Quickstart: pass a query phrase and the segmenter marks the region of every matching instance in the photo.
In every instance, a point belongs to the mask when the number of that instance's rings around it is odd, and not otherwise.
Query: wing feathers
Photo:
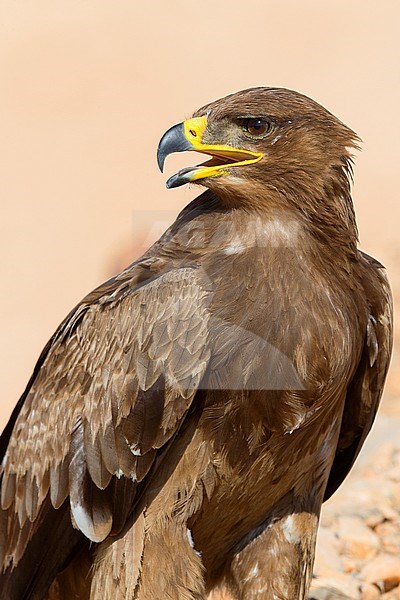
[[[25,488],[25,499],[26,513],[28,518],[31,522],[35,520],[37,516],[39,505],[39,491],[37,483],[36,478],[28,477]]]
[[[61,462],[56,465],[52,464],[50,468],[50,494],[52,506],[57,510],[62,505],[68,495],[69,481],[69,461],[66,456]]]
[[[359,453],[366,437],[373,423],[379,404],[387,371],[389,366],[392,347],[392,331],[393,313],[391,291],[385,271],[379,263],[364,253],[360,252],[361,265],[364,265],[363,283],[369,303],[370,314],[367,326],[365,343],[362,356],[356,372],[348,388],[336,455],[331,470],[324,497],[325,501],[332,495],[346,477]]]
[[[100,449],[102,458],[104,462],[105,467],[110,474],[117,474],[120,468],[121,460],[118,456],[116,444],[114,424],[110,423],[106,428],[102,435],[99,436]]]
[[[103,541],[107,537],[111,530],[112,524],[112,519],[111,504],[106,493],[100,491],[91,478],[87,468],[84,440],[84,430],[81,421],[76,428],[71,441],[71,459],[69,469],[69,475],[70,483],[69,490],[71,510],[77,527],[92,541],[97,542]]]
[[[87,466],[91,479],[99,489],[105,489],[110,482],[113,472],[108,470],[106,466],[103,458],[101,449],[100,436],[96,435],[95,439],[93,440],[90,432],[90,428],[87,424],[83,424],[84,436],[84,452]]]
[[[16,493],[16,473],[9,473],[8,476],[2,478],[1,493],[1,508],[6,509],[10,508],[14,501]]]
[[[129,446],[134,454],[142,455],[149,451],[154,445],[157,438],[163,415],[164,407],[164,390],[160,381],[158,386],[154,384],[147,395],[143,390],[139,392],[135,405],[130,415],[123,421],[121,425],[124,436],[129,442]]]
[[[376,321],[372,315],[370,315],[367,327],[367,345],[369,349],[369,364],[371,368],[374,365],[378,355],[379,347],[378,341],[376,333],[376,329],[375,325]]]
[[[112,534],[117,535],[121,532],[125,525],[127,519],[132,510],[132,508],[136,494],[137,484],[124,477],[114,479],[111,486],[110,494],[113,517],[113,523]]]
[[[1,504],[9,521],[6,556],[21,555],[32,534],[31,521],[36,522],[49,490],[52,507],[60,509],[68,495],[74,523],[90,540],[98,542],[106,538],[112,530],[120,530],[134,500],[135,481],[142,481],[150,470],[158,449],[171,438],[188,409],[207,366],[209,355],[207,293],[202,288],[202,277],[195,268],[182,268],[165,272],[136,289],[117,279],[101,288],[103,292],[93,293],[69,317],[53,337],[41,359],[12,432],[2,472]],[[127,488],[121,485],[121,476],[127,477]],[[114,496],[123,489],[122,503]],[[134,266],[128,277],[135,280]]]

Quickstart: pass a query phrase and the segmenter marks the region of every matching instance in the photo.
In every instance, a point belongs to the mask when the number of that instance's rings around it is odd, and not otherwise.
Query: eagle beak
[[[187,183],[200,180],[206,178],[222,176],[228,173],[228,168],[244,166],[258,162],[263,157],[263,153],[258,153],[225,145],[208,145],[202,143],[203,134],[207,126],[207,116],[187,120],[169,129],[162,138],[158,147],[157,158],[159,167],[162,172],[165,159],[171,153],[186,151],[194,151],[207,154],[213,157],[210,161],[193,167],[184,168],[167,180],[166,184],[167,188],[178,187]]]

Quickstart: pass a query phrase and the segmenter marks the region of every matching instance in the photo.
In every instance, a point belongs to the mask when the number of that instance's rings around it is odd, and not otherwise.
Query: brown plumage
[[[332,494],[348,473],[372,424],[380,398],[391,351],[391,296],[384,269],[378,262],[357,249],[357,231],[350,193],[351,149],[357,142],[356,135],[317,103],[298,93],[282,89],[256,88],[225,97],[197,111],[193,119],[170,130],[159,145],[159,163],[172,151],[195,150],[215,156],[209,164],[181,171],[169,180],[170,188],[192,180],[210,188],[186,207],[172,226],[142,258],[87,296],[66,318],[42,352],[33,375],[1,438],[2,461],[0,534],[1,599],[190,600],[216,597],[220,590],[232,599],[304,599],[311,577],[319,513],[323,499]]]

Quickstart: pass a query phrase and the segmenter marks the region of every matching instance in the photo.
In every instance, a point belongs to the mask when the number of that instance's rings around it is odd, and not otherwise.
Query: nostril
[[[190,133],[193,137],[197,137],[197,132],[194,130],[192,129],[188,131],[190,132]]]

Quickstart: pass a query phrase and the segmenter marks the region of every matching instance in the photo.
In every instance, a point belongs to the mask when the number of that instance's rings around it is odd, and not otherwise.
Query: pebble
[[[311,599],[318,589],[328,590],[331,593],[341,594],[341,596],[332,596],[332,600],[337,597],[342,598],[343,597],[350,600],[359,600],[360,596],[359,590],[360,586],[359,582],[355,578],[350,575],[338,572],[330,577],[323,577],[313,580],[310,595]]]
[[[367,582],[374,583],[385,592],[391,591],[393,588],[397,587],[400,582],[400,557],[389,554],[380,554],[366,564],[361,573],[363,579]]]
[[[340,554],[342,550],[342,545],[334,531],[326,527],[321,526],[318,533],[315,565],[314,572],[318,577],[328,576],[342,570],[342,562]]]
[[[367,526],[361,518],[352,516],[338,517],[338,534],[344,544],[343,550],[344,554],[357,559],[370,559],[374,557],[379,549],[380,545],[379,538],[374,531]]]
[[[380,600],[398,600],[400,597],[399,588],[397,588],[393,590],[380,596]]]
[[[349,600],[349,597],[342,594],[337,588],[327,587],[319,587],[310,591],[310,595],[308,596],[308,600]]]
[[[375,585],[373,584],[366,583],[361,585],[361,600],[377,600],[381,598],[381,592],[379,588]]]
[[[342,566],[345,573],[355,573],[359,572],[362,567],[363,564],[361,560],[353,558],[353,557],[346,556],[342,556],[341,559]]]
[[[385,521],[377,526],[375,529],[375,532],[379,537],[382,549],[386,552],[396,554],[400,554],[400,522],[395,523],[389,521]]]

